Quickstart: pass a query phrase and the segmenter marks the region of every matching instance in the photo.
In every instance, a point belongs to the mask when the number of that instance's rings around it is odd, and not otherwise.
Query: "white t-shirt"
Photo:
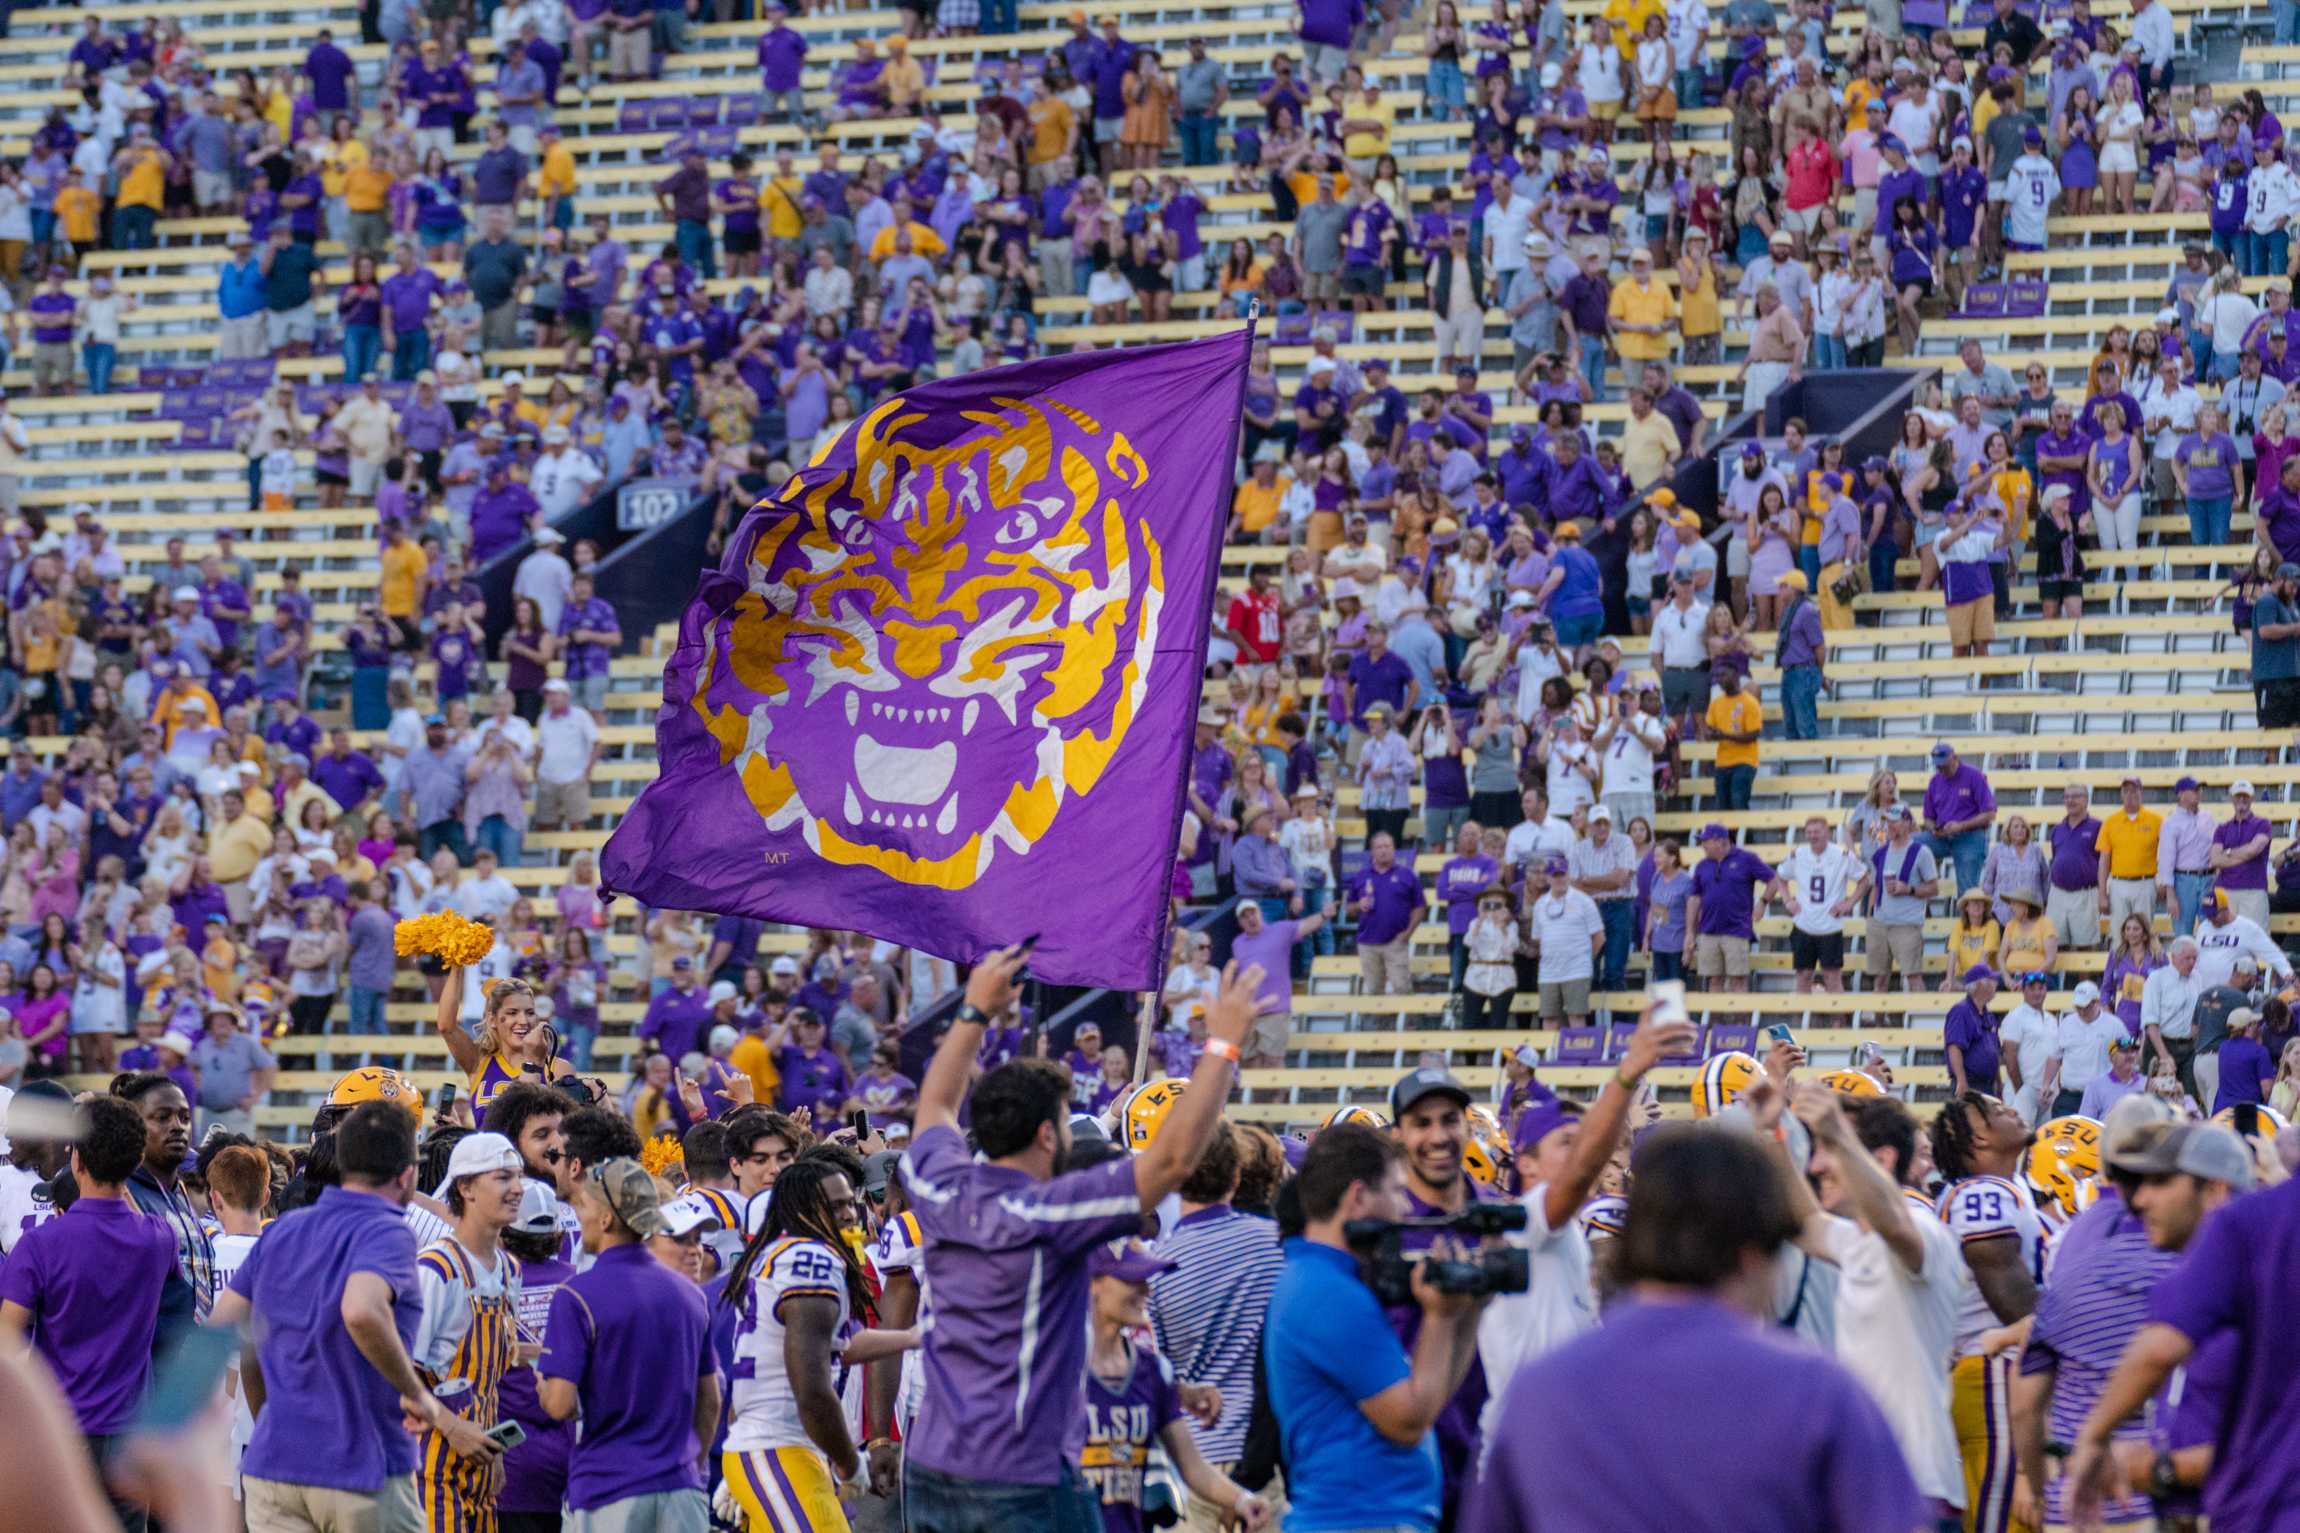
[[[32,1171],[11,1165],[0,1165],[0,1254],[12,1252],[20,1238],[33,1227],[55,1217],[55,1207],[47,1193],[45,1181]]]
[[[1792,919],[1793,929],[1816,937],[1841,933],[1845,918],[1832,913],[1862,869],[1860,861],[1839,844],[1831,841],[1819,854],[1801,842],[1779,865],[1780,875],[1794,893],[1799,906]]]
[[[2089,1023],[2074,1009],[2063,1015],[2058,1024],[2056,1045],[2061,1061],[2058,1090],[2080,1092],[2109,1068],[2109,1049],[2113,1043],[2128,1038],[2129,1034],[2117,1014],[2103,1005]]]
[[[1838,1268],[1837,1349],[1840,1360],[1868,1389],[1893,1430],[1921,1494],[1961,1506],[1964,1499],[1961,1456],[1951,1415],[1948,1365],[1966,1274],[1957,1238],[1931,1212],[1912,1206],[1909,1213],[1924,1248],[1921,1268],[1912,1274],[1879,1236],[1844,1218],[1828,1219],[1827,1256]]]
[[[2061,192],[2060,180],[2052,162],[2039,153],[2025,153],[2012,163],[2006,177],[2008,216],[2008,240],[2022,246],[2041,249],[2046,244],[2051,203]]]
[[[252,1437],[254,1422],[243,1391],[239,1387],[239,1364],[236,1357],[226,1369],[227,1388],[232,1398],[231,1452],[223,1476],[224,1483],[238,1496],[240,1459]],[[222,1292],[231,1282],[259,1239],[256,1235],[216,1234],[212,1240],[217,1291]]]
[[[1576,769],[1576,764],[1595,765],[1588,742],[1579,740],[1569,743],[1561,739],[1552,743],[1546,768],[1546,786],[1553,814],[1568,819],[1575,810],[1595,804],[1596,791],[1590,777]]]
[[[409,1349],[411,1360],[437,1377],[446,1374],[472,1323],[472,1300],[502,1300],[515,1310],[520,1286],[519,1264],[505,1251],[497,1250],[492,1267],[483,1264],[449,1234],[431,1243],[425,1251],[441,1250],[447,1257],[444,1262],[418,1260],[418,1274],[422,1300],[422,1312],[414,1344]],[[454,1378],[443,1378],[434,1392],[452,1401]]]
[[[2017,1060],[2022,1082],[2010,1100],[2031,1127],[2041,1120],[2050,1103],[2039,1101],[2042,1074],[2058,1043],[2059,1023],[2050,1013],[2023,1003],[2007,1013],[2000,1027],[2000,1045],[2006,1057]]]
[[[1546,985],[1590,978],[1594,975],[1594,957],[1590,938],[1603,935],[1603,921],[1595,901],[1581,891],[1568,888],[1562,896],[1544,892],[1532,898],[1529,917],[1534,937],[1540,947],[1539,982]]]
[[[1593,1328],[1598,1318],[1590,1277],[1591,1251],[1578,1215],[1565,1220],[1560,1228],[1549,1229],[1546,1213],[1546,1185],[1538,1185],[1520,1200],[1528,1216],[1526,1227],[1506,1238],[1529,1251],[1530,1285],[1525,1293],[1500,1295],[1489,1304],[1478,1326],[1478,1350],[1490,1393],[1481,1423],[1486,1442],[1492,1440],[1495,1417],[1510,1380],[1518,1370]]]

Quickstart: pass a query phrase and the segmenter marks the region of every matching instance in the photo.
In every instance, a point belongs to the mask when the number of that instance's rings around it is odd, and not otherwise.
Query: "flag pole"
[[[1155,928],[1151,958],[1152,987],[1143,993],[1135,1063],[1135,1081],[1140,1082],[1146,1075],[1149,1044],[1173,930],[1175,901],[1169,896]],[[1174,808],[1166,841],[1172,855],[1178,853],[1180,824],[1187,809],[1191,764],[1187,759],[1176,785]],[[1243,338],[1248,367],[1262,309],[1258,295],[1250,298]],[[1219,581],[1222,544],[1216,539],[1214,554],[1204,575],[1205,609],[1211,612],[1213,593]],[[1234,413],[1229,427],[1227,460],[1235,475],[1242,433],[1242,408]],[[1205,634],[1199,635],[1197,652],[1200,657],[1200,697],[1203,693],[1204,651]],[[1226,505],[1216,513],[1226,517]]]

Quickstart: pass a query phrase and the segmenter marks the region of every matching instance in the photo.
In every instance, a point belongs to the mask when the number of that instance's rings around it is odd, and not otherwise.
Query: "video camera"
[[[1344,1227],[1345,1242],[1360,1259],[1366,1283],[1386,1306],[1413,1303],[1412,1279],[1415,1266],[1425,1267],[1433,1284],[1442,1292],[1479,1297],[1528,1291],[1530,1285],[1530,1253],[1518,1246],[1476,1250],[1463,1260],[1442,1259],[1433,1254],[1409,1259],[1402,1251],[1403,1238],[1409,1230],[1432,1230],[1470,1243],[1523,1230],[1529,1222],[1525,1208],[1515,1203],[1471,1203],[1457,1213],[1400,1220],[1349,1220]]]

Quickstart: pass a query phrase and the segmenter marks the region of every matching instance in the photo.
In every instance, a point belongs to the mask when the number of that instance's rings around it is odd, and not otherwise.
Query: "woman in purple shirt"
[[[350,279],[337,293],[337,316],[343,330],[342,349],[346,381],[357,382],[373,371],[381,354],[382,313],[381,292],[372,255],[361,253],[353,258]]]
[[[2119,930],[2116,945],[2104,968],[2100,989],[2134,1038],[2141,1036],[2141,993],[2148,975],[2168,962],[2149,922],[2138,914],[2128,915]]]

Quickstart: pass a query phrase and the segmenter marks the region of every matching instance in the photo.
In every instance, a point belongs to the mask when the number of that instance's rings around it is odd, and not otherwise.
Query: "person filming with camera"
[[[1270,1302],[1264,1338],[1266,1379],[1288,1466],[1289,1533],[1373,1528],[1430,1530],[1439,1525],[1442,1483],[1434,1425],[1471,1367],[1485,1296],[1438,1287],[1429,1259],[1413,1265],[1410,1292],[1423,1317],[1411,1350],[1391,1340],[1381,1299],[1365,1279],[1348,1230],[1353,1221],[1399,1221],[1410,1213],[1400,1146],[1369,1125],[1342,1122],[1321,1132],[1306,1154],[1296,1182],[1305,1226],[1284,1244],[1287,1259]],[[1429,1253],[1438,1262],[1458,1259],[1451,1242],[1442,1240]]]

